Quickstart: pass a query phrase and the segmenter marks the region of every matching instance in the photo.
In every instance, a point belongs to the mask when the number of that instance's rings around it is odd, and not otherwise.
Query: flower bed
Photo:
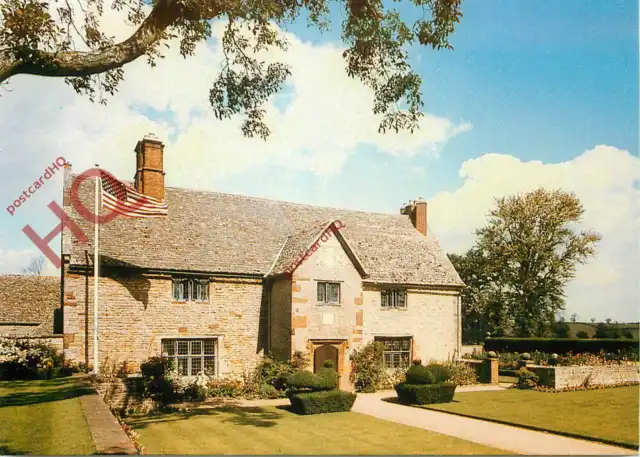
[[[0,338],[0,380],[48,379],[63,376],[69,376],[77,371],[77,367],[64,360],[63,356],[54,346],[33,341],[28,339]]]

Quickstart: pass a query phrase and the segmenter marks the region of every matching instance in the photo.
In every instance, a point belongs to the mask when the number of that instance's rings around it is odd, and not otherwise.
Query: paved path
[[[97,454],[137,454],[135,447],[107,406],[97,393],[80,396],[82,408],[95,445]]]
[[[382,400],[383,398],[396,397],[395,392],[388,391],[371,394],[359,394],[352,411],[399,423],[432,431],[520,454],[549,455],[636,455],[638,453],[627,449],[613,446],[515,427],[428,410],[390,403]],[[471,386],[463,389],[471,390]],[[492,386],[480,386],[486,388]]]

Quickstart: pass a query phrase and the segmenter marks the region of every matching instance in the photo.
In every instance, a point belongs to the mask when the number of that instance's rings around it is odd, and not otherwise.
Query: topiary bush
[[[400,402],[407,404],[428,404],[452,402],[457,385],[451,381],[438,384],[414,384],[404,383],[398,384],[395,388]]]
[[[334,389],[338,387],[338,373],[333,368],[327,367],[319,370],[316,375],[318,384],[316,390],[327,390]]]
[[[305,370],[301,370],[293,373],[287,380],[287,384],[290,391],[295,392],[310,391],[315,389],[319,385],[317,377],[314,373]]]
[[[435,380],[434,375],[432,371],[426,367],[421,365],[413,365],[407,370],[406,375],[406,383],[409,384],[421,385],[424,384],[433,384]]]
[[[433,377],[433,383],[441,383],[451,379],[452,375],[451,370],[447,367],[440,364],[433,363],[426,366],[426,369],[430,371]]]
[[[539,378],[536,374],[524,367],[523,367],[516,371],[518,378],[516,385],[516,387],[520,389],[531,389],[536,387],[539,380]]]
[[[303,415],[314,414],[350,411],[356,399],[356,394],[336,389],[322,391],[298,393],[290,397],[292,411]]]

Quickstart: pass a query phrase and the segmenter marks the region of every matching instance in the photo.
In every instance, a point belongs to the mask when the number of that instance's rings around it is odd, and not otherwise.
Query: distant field
[[[575,337],[578,331],[582,331],[586,332],[591,339],[596,332],[597,323],[593,323],[579,322],[574,323],[568,322],[570,329],[571,335]],[[607,325],[608,327],[613,328],[618,328],[621,332],[627,330],[631,331],[633,335],[634,339],[638,339],[640,334],[639,327],[639,323],[620,323],[618,324],[612,323]]]

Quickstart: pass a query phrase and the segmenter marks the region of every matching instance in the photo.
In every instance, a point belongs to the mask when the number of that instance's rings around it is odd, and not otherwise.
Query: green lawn
[[[87,393],[87,389],[79,385],[76,378],[62,378],[53,380],[0,382],[0,454],[21,454],[58,455],[91,454],[95,452],[91,436],[80,403],[79,397]]]
[[[456,393],[452,403],[425,406],[426,408],[468,415],[482,419],[494,419],[514,424],[541,428],[553,432],[562,432],[638,447],[638,391],[638,387],[620,387],[600,390],[552,393],[513,389],[498,391]]]
[[[507,454],[507,452],[424,430],[377,419],[373,417],[351,412],[300,416],[283,409],[274,407],[225,407],[214,409],[198,409],[185,413],[135,418],[130,418],[129,423],[140,435],[140,441],[148,454],[361,454]]]

